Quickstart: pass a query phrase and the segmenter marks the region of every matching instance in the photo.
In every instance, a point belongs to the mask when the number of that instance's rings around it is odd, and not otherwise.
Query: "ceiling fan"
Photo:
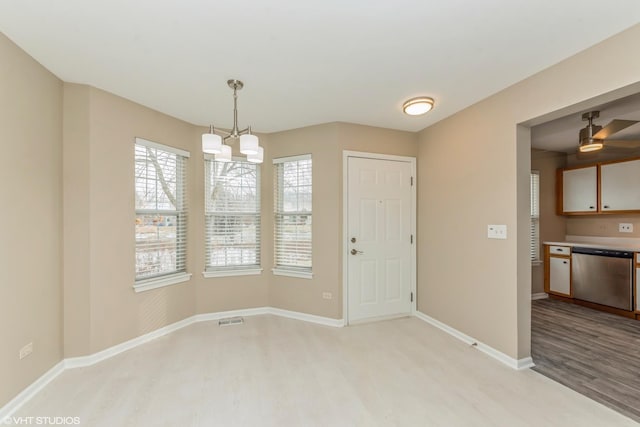
[[[599,117],[599,111],[593,111],[582,114],[582,121],[588,121],[588,125],[580,130],[579,139],[579,152],[582,153],[592,152],[600,150],[605,146],[628,148],[636,148],[640,147],[640,140],[609,140],[608,138],[618,132],[634,124],[639,122],[635,120],[624,120],[614,119],[604,127],[594,124],[593,120]]]

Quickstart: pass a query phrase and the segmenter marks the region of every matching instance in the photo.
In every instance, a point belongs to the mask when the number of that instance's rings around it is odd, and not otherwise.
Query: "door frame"
[[[414,237],[410,253],[410,262],[411,268],[410,281],[410,287],[414,297],[411,306],[411,316],[415,315],[417,308],[417,276],[416,272],[417,234],[417,181],[416,158],[413,157],[344,150],[343,155],[343,218],[342,222],[343,236],[343,243],[342,247],[343,257],[342,263],[343,313],[344,325],[350,325],[349,315],[348,286],[348,258],[348,242],[348,178],[349,176],[348,161],[350,157],[377,160],[381,160],[398,161],[410,163],[411,167],[411,174],[413,178],[413,185],[411,188],[411,216],[410,221],[411,233]]]

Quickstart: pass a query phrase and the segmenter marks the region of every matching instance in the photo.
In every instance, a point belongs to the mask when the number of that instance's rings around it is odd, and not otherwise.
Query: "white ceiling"
[[[0,30],[63,81],[89,84],[198,125],[232,126],[232,95],[225,81],[233,77],[244,81],[245,87],[239,94],[239,126],[252,125],[255,131],[269,132],[334,121],[343,121],[411,131],[418,131],[506,87],[635,24],[640,22],[640,1],[636,0],[484,0],[451,0],[438,2],[421,0],[236,0],[232,1],[192,0],[173,1],[167,0],[18,0],[0,2]],[[402,101],[421,94],[435,98],[437,107],[424,117],[407,117],[400,112]]]

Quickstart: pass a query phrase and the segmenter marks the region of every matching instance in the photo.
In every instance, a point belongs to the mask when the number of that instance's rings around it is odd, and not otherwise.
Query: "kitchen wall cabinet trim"
[[[640,185],[636,184],[640,181],[640,157],[603,162],[561,169],[557,170],[556,179],[557,215],[592,215],[640,213]]]
[[[558,187],[558,193],[559,211],[563,214],[586,214],[598,212],[598,177],[599,169],[597,165],[590,165],[571,168],[560,169],[557,177]]]
[[[634,257],[635,261],[635,267],[633,270],[635,274],[633,278],[633,291],[635,296],[634,301],[634,309],[636,313],[640,313],[640,295],[638,295],[638,291],[640,287],[638,285],[638,278],[640,278],[640,253],[636,252],[636,256]]]
[[[640,211],[640,160],[631,160],[633,161],[615,162],[600,165],[601,205],[601,211]]]

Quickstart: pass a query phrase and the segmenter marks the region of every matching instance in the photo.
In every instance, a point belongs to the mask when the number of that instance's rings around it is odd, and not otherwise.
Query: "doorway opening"
[[[539,228],[536,242],[531,226],[531,294],[530,303],[531,355],[535,364],[534,370],[580,393],[640,422],[640,402],[637,398],[640,382],[633,373],[640,369],[640,364],[633,355],[629,344],[640,339],[640,321],[634,319],[640,311],[637,300],[639,275],[635,269],[635,257],[618,270],[627,270],[626,283],[611,277],[612,290],[618,282],[628,291],[618,296],[625,304],[609,299],[608,295],[594,294],[583,279],[594,275],[592,260],[583,254],[582,246],[607,249],[611,244],[632,253],[640,251],[640,234],[621,231],[619,224],[640,223],[640,209],[635,208],[624,212],[607,212],[602,199],[602,165],[614,165],[604,171],[614,178],[621,170],[626,173],[631,160],[640,158],[640,137],[640,123],[631,125],[623,131],[606,137],[603,151],[582,154],[578,150],[580,131],[592,123],[582,122],[582,116],[599,112],[598,125],[605,126],[618,120],[640,120],[640,85],[636,84],[566,108],[528,122],[531,138],[531,170],[536,171],[539,178],[539,198],[535,221]],[[606,261],[607,271],[614,272],[613,263]],[[586,202],[584,209],[574,207]],[[598,276],[600,285],[607,280]],[[530,214],[534,225],[533,208]]]

